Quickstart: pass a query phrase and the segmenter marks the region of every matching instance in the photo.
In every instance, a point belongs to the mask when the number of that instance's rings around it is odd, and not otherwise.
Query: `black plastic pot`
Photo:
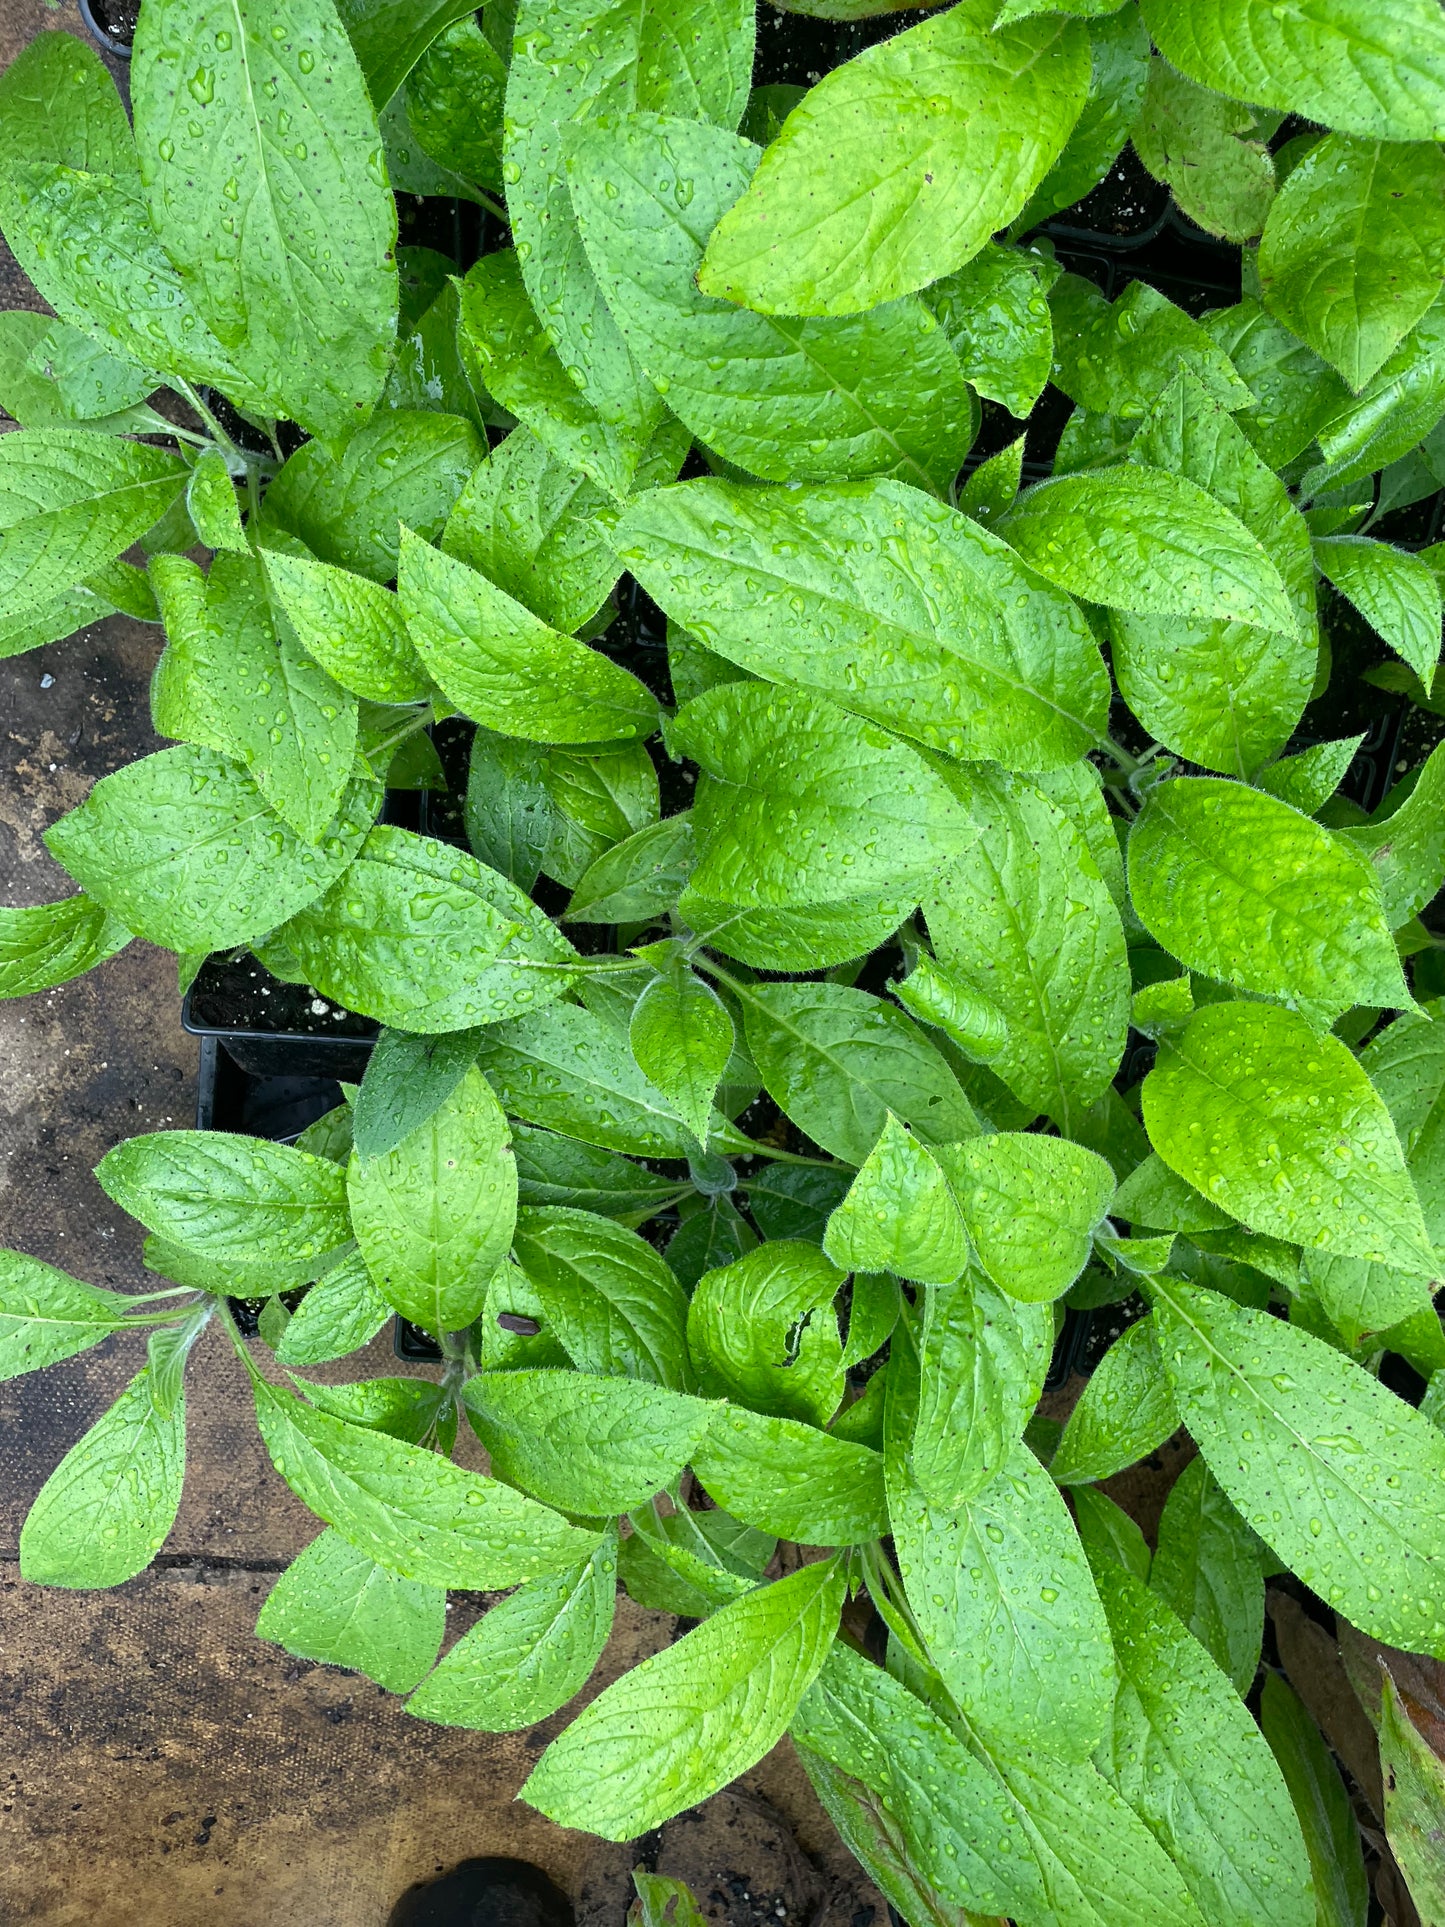
[[[83,23],[92,36],[104,50],[119,59],[128,60],[132,57],[132,42],[137,22],[139,0],[77,0]]]

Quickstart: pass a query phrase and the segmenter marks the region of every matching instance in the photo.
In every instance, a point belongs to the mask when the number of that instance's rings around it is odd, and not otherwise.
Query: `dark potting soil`
[[[128,57],[138,21],[140,0],[80,0],[81,15],[86,25],[106,49]]]
[[[1086,231],[1110,236],[1127,237],[1145,234],[1161,219],[1169,205],[1169,192],[1148,173],[1130,146],[1126,146],[1104,179],[1080,201],[1045,224],[1046,230],[1057,227],[1061,231]]]
[[[208,1028],[302,1033],[313,1036],[375,1037],[379,1027],[375,1020],[352,1013],[306,986],[285,983],[275,977],[247,952],[239,956],[217,955],[206,959],[189,992],[187,1015],[192,1023]]]

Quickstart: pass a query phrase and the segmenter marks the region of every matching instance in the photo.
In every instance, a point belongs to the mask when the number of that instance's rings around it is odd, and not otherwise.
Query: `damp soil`
[[[186,1015],[190,1024],[204,1029],[239,1030],[372,1039],[380,1029],[375,1020],[352,1012],[326,998],[308,986],[283,983],[248,953],[210,956],[202,966],[189,992]]]

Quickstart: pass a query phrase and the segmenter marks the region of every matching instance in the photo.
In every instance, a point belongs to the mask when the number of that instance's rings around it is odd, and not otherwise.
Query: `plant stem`
[[[1105,733],[1097,739],[1098,747],[1107,753],[1126,776],[1134,776],[1143,765],[1142,761],[1134,757]]]

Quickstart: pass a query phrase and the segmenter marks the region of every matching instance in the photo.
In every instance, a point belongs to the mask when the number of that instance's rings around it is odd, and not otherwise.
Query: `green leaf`
[[[475,386],[464,363],[459,335],[460,307],[459,282],[449,277],[454,263],[429,249],[398,249],[404,278],[408,273],[407,263],[421,256],[441,264],[440,284],[418,276],[418,296],[425,286],[433,298],[413,319],[408,312],[409,303],[403,298],[400,335],[380,406],[384,410],[432,410],[466,419],[482,432],[501,413],[483,386]],[[467,194],[465,183],[457,182],[459,198]]]
[[[885,1827],[905,1865],[952,1905],[975,1912],[1043,1919],[1044,1898],[1039,1872],[1020,1834],[1010,1800],[991,1772],[943,1722],[896,1678],[839,1642],[801,1704],[790,1731],[810,1774],[818,1757],[865,1788],[881,1808]],[[945,1918],[935,1899],[935,1919]]]
[[[890,1112],[880,1135],[845,1197],[830,1217],[824,1239],[824,1250],[841,1269],[867,1272],[888,1271],[925,1283],[944,1284],[959,1276],[968,1263],[968,1240],[945,1174],[923,1144],[913,1138]]]
[[[1289,1927],[1316,1927],[1310,1864],[1285,1782],[1253,1717],[1196,1640],[1147,1587],[1107,1559],[1094,1572],[1121,1671],[1112,1724],[1100,1764],[1106,1777],[1138,1813],[1178,1869],[1205,1918],[1221,1927],[1251,1927],[1264,1919]]]
[[[35,155],[93,172],[134,177],[137,165],[125,107],[93,44],[64,31],[57,35],[36,35],[9,65],[0,81],[0,152],[7,163]]]
[[[1270,469],[1280,469],[1308,448],[1317,430],[1350,402],[1350,392],[1335,371],[1263,309],[1258,300],[1249,296],[1233,307],[1217,309],[1203,317],[1203,325],[1229,356],[1256,400],[1254,408],[1241,411],[1237,425]]]
[[[522,1797],[561,1825],[582,1826],[609,1839],[629,1840],[724,1786],[763,1756],[781,1737],[832,1646],[844,1595],[843,1575],[832,1561],[806,1568],[747,1594],[610,1685],[545,1752],[522,1790]]]
[[[781,910],[741,909],[735,904],[706,898],[689,887],[678,901],[678,914],[701,933],[706,946],[761,970],[794,971],[826,968],[859,959],[889,940],[915,908],[916,890],[903,889],[820,905],[790,905]]]
[[[1241,622],[1115,612],[1109,620],[1114,660],[1121,691],[1144,724],[1180,754],[1232,775],[1246,776],[1285,745],[1311,694],[1318,667],[1314,574],[1307,527],[1281,483],[1252,449],[1242,429],[1187,375],[1182,375],[1162,394],[1129,451],[1128,463],[1150,463],[1203,487],[1251,531],[1275,565],[1294,609],[1298,627],[1294,635],[1273,634]]]
[[[691,1890],[684,1881],[670,1876],[649,1874],[640,1866],[633,1869],[633,1881],[639,1899],[629,1911],[629,1920],[635,1920],[635,1927],[702,1927],[703,1918]]]
[[[1332,1012],[1356,1003],[1402,1007],[1410,998],[1371,864],[1363,854],[1287,804],[1247,786],[1211,778],[1181,778],[1158,785],[1129,831],[1129,878],[1132,902],[1146,929],[1190,970],[1255,993],[1321,1004]]]
[[[389,704],[414,702],[427,694],[431,684],[409,635],[396,596],[368,578],[304,556],[284,554],[272,549],[263,553],[266,582],[280,610],[302,646],[342,687],[370,700]]]
[[[1143,1119],[1154,1147],[1175,1172],[1254,1231],[1316,1249],[1433,1275],[1435,1262],[1416,1195],[1388,1112],[1352,1054],[1333,1036],[1319,1036],[1299,1014],[1263,1004],[1228,1002],[1198,1011],[1185,1031],[1161,1043],[1158,1061],[1142,1086]]]
[[[508,71],[502,58],[472,18],[460,18],[437,37],[415,65],[406,83],[405,101],[408,124],[417,143],[430,158],[467,179],[500,191],[504,96]]]
[[[1441,590],[1434,573],[1420,557],[1363,537],[1342,535],[1315,539],[1314,553],[1321,570],[1385,641],[1415,671],[1429,694],[1441,648]]]
[[[630,1047],[639,1066],[700,1141],[705,1141],[719,1079],[734,1049],[734,1031],[731,1016],[715,992],[692,972],[680,947],[649,946],[660,972],[645,987],[633,1008],[629,1033]],[[664,948],[667,954],[658,958],[656,949]]]
[[[513,1146],[518,1168],[520,1202],[526,1206],[571,1206],[627,1224],[639,1224],[676,1199],[681,1183],[660,1175],[618,1154],[518,1122],[513,1129]]]
[[[642,495],[627,511],[618,532],[619,554],[668,614],[716,651],[760,675],[799,686],[952,756],[997,759],[1010,767],[1055,768],[1078,758],[1103,729],[1108,684],[1091,630],[1067,597],[1048,587],[996,536],[898,480],[845,484],[802,491],[702,480]],[[771,692],[737,684],[700,698],[684,712],[719,703],[757,708],[772,699]],[[811,642],[806,654],[796,648],[799,619],[809,623]]]
[[[579,1371],[626,1376],[682,1391],[692,1389],[686,1342],[687,1300],[670,1268],[647,1241],[629,1229],[589,1211],[555,1205],[549,1208],[524,1208],[519,1212],[515,1238],[515,1257],[534,1290],[548,1324]],[[519,1132],[519,1151],[524,1160],[526,1140],[542,1134]]]
[[[978,393],[1000,403],[1020,420],[1029,414],[1048,382],[1053,358],[1053,329],[1039,277],[1043,256],[988,244],[963,267],[937,280],[924,290],[923,299],[938,319],[969,380]]]
[[[623,5],[616,0],[522,0],[518,8],[506,105],[507,125],[504,161],[518,260],[534,310],[569,380],[586,400],[588,414],[608,427],[611,478],[598,471],[593,477],[615,494],[625,493],[641,453],[664,411],[661,398],[639,367],[609,310],[588,262],[570,200],[565,169],[568,127],[605,111],[651,110],[735,128],[745,106],[752,66],[754,10],[749,0],[679,0],[678,4]],[[522,416],[541,435],[537,420]]]
[[[523,890],[532,888],[556,830],[556,814],[546,781],[548,758],[537,746],[478,728],[472,742],[464,816],[468,841],[478,858]]]
[[[475,569],[554,629],[571,633],[589,623],[603,607],[621,568],[610,540],[619,514],[618,504],[592,481],[559,459],[530,429],[519,425],[473,473],[451,513],[441,542],[445,552]]]
[[[661,410],[660,398],[636,389],[631,419],[605,418],[570,377],[529,300],[515,251],[507,248],[485,256],[470,269],[460,289],[459,345],[474,386],[484,386],[513,414],[559,464],[585,475],[600,491],[620,502],[629,492]],[[610,348],[616,332],[593,282],[592,299],[606,319]],[[578,264],[591,281],[578,237],[576,249]]]
[[[692,872],[694,847],[691,811],[664,819],[628,837],[591,863],[575,889],[562,920],[589,923],[647,922],[676,903]]]
[[[1053,1136],[1008,1132],[977,1138],[972,1143],[942,1146],[936,1154],[948,1177],[980,1264],[993,1282],[1012,1297],[1028,1303],[1049,1302],[1061,1296],[1079,1275],[1088,1259],[1093,1231],[1103,1218],[1114,1195],[1114,1174],[1104,1159],[1081,1145]]]
[[[888,1002],[847,985],[826,983],[758,984],[748,991],[743,1007],[747,1044],[769,1094],[795,1123],[831,1154],[861,1166],[875,1144],[891,1111],[931,1146],[977,1135],[978,1123],[947,1061],[918,1026]]]
[[[473,1066],[428,1118],[388,1152],[369,1156],[359,1149],[350,1162],[347,1183],[353,1228],[368,1268],[383,1297],[408,1319],[433,1332],[460,1331],[481,1312],[489,1279],[510,1248],[516,1213],[517,1182],[504,1114],[485,1079]]]
[[[1152,1152],[1121,1184],[1112,1205],[1112,1214],[1143,1230],[1193,1233],[1227,1227],[1232,1221],[1227,1213],[1214,1205],[1168,1167],[1158,1155]]]
[[[1101,1560],[1112,1559],[1140,1581],[1148,1580],[1151,1560],[1149,1548],[1137,1523],[1105,1494],[1091,1486],[1079,1486],[1071,1492],[1076,1528],[1092,1569],[1097,1573]]]
[[[1129,981],[1120,915],[1077,823],[1027,779],[994,770],[953,766],[947,780],[978,830],[978,841],[953,861],[939,867],[923,908],[940,965],[1002,1023],[1003,1039],[988,1057],[990,1068],[1034,1114],[1045,1110],[1065,1128],[1100,1095],[1117,1069],[1127,1033]]]
[[[268,530],[279,528],[299,539],[319,560],[384,583],[396,576],[402,524],[428,542],[438,537],[468,477],[486,454],[486,443],[471,422],[445,414],[397,409],[385,410],[348,439],[338,457],[320,440],[307,442],[291,456],[268,487],[256,533],[264,543]]]
[[[203,0],[156,0],[135,38],[131,91],[138,124],[140,169],[154,226],[197,306],[249,380],[287,415],[318,436],[341,437],[364,422],[384,383],[396,323],[395,208],[386,180],[374,110],[342,23],[328,0],[270,0],[241,16]],[[344,272],[319,270],[333,259],[346,263]]]
[[[20,1571],[29,1583],[84,1589],[117,1586],[144,1570],[171,1531],[180,1501],[185,1459],[185,1422],[183,1397],[163,1415],[152,1395],[151,1372],[147,1367],[64,1457],[33,1502],[20,1532]]]
[[[1177,1869],[1135,1813],[1090,1761],[1074,1763],[1054,1759],[1041,1749],[1022,1748],[995,1762],[995,1770],[1013,1798],[1020,1825],[1039,1864],[1053,1920],[1083,1927],[1127,1927],[1144,1920],[1162,1927],[1200,1927],[1204,1920]]]
[[[356,1150],[363,1160],[377,1159],[394,1151],[449,1100],[475,1061],[477,1040],[464,1031],[432,1036],[383,1029],[375,1041],[353,1104],[353,1137]]]
[[[1439,295],[1445,274],[1445,161],[1433,141],[1401,145],[1334,135],[1312,147],[1281,187],[1264,230],[1258,258],[1262,298],[1268,310],[1342,374],[1352,390],[1359,391]]]
[[[714,1502],[754,1528],[805,1544],[846,1545],[865,1543],[889,1530],[881,1454],[789,1418],[756,1413],[737,1405],[720,1410],[693,1456],[694,1475]]]
[[[638,1379],[560,1371],[510,1370],[478,1375],[467,1382],[462,1395],[472,1426],[488,1451],[496,1475],[567,1512],[599,1517],[616,1515],[643,1504],[679,1476],[719,1408],[709,1402]]]
[[[1202,13],[1185,0],[1144,0],[1142,11],[1151,36],[1170,63],[1194,81],[1233,98],[1299,114],[1350,134],[1397,142],[1445,139],[1445,27],[1430,0],[1377,0],[1366,16],[1344,0],[1319,0],[1306,15],[1277,16],[1268,0],[1229,0]]]
[[[1395,930],[1421,911],[1438,890],[1445,875],[1445,754],[1438,746],[1396,808],[1395,791],[1371,822],[1347,827],[1342,834],[1370,857],[1379,879],[1388,923]]]
[[[342,1357],[367,1345],[392,1315],[392,1308],[374,1286],[359,1253],[353,1253],[310,1287],[297,1310],[293,1312],[274,1354],[279,1362],[286,1365],[311,1365]]]
[[[1380,1032],[1362,1052],[1360,1061],[1390,1112],[1418,1193],[1432,1243],[1445,1241],[1445,1082],[1445,1033],[1436,1027],[1441,1011],[1437,1002],[1420,1013],[1406,1013]]]
[[[1049,1469],[1056,1482],[1065,1486],[1103,1480],[1148,1456],[1177,1429],[1180,1417],[1162,1367],[1152,1316],[1127,1327],[1094,1370],[1068,1420]]]
[[[510,1114],[595,1144],[641,1156],[686,1157],[695,1141],[689,1129],[637,1066],[625,1037],[591,1012],[570,1004],[556,1004],[493,1029],[481,1044],[478,1061]]]
[[[496,1023],[560,995],[569,981],[568,963],[576,955],[547,918],[515,887],[461,850],[384,824],[373,829],[351,867],[327,894],[285,925],[284,935],[310,984],[341,1005],[371,1015],[390,1027],[432,1035]]]
[[[1284,758],[1257,773],[1256,785],[1306,814],[1314,814],[1337,790],[1364,739],[1362,735],[1314,744],[1297,755]]]
[[[182,494],[189,470],[173,453],[149,445],[70,428],[14,430],[0,439],[0,594],[8,617],[37,610],[126,549],[150,528]]]
[[[673,756],[690,756],[703,767],[692,819],[699,855],[692,885],[698,896],[746,907],[778,908],[845,901],[866,892],[901,888],[900,878],[924,879],[944,853],[957,853],[976,834],[947,784],[917,752],[817,695],[758,683],[736,683],[717,687],[686,705],[668,727]]]
[[[1000,526],[1000,533],[1033,568],[1069,592],[1109,607],[1141,614],[1235,620],[1292,637],[1297,623],[1278,569],[1257,538],[1199,485],[1160,469],[1131,464],[1043,481],[1025,492]]]
[[[952,1511],[930,1501],[910,1475],[903,1452],[907,1415],[894,1384],[897,1357],[890,1369],[886,1452],[889,1514],[901,1573],[915,1618],[946,1689],[985,1743],[1042,1745],[1061,1759],[1085,1760],[1105,1731],[1114,1668],[1103,1613],[1062,1497],[1031,1451],[1019,1442],[993,1481]]]
[[[1445,1908],[1445,1870],[1440,1861],[1440,1841],[1445,1829],[1445,1765],[1410,1716],[1409,1704],[1384,1665],[1380,1725],[1381,1765],[1384,1779],[1386,1832],[1389,1845],[1408,1884],[1409,1894],[1424,1920],[1438,1919]]]
[[[287,1391],[253,1381],[259,1428],[275,1466],[295,1494],[354,1547],[391,1571],[424,1584],[486,1590],[506,1587],[573,1564],[596,1546],[596,1535],[571,1526],[558,1514],[499,1482],[454,1466],[435,1453],[350,1424],[313,1409]]]
[[[657,723],[657,702],[636,678],[587,645],[552,629],[476,571],[403,530],[397,598],[418,654],[445,694],[465,713],[500,733],[544,742],[587,743],[651,734]]]
[[[60,819],[46,834],[46,846],[92,897],[146,939],[184,953],[210,953],[261,935],[317,898],[346,869],[370,829],[381,792],[369,779],[353,778],[342,799],[341,810],[318,843],[302,841],[266,804],[251,777],[236,764],[208,749],[184,745],[130,763],[96,784],[83,804]]]
[[[1020,211],[1059,155],[1084,102],[1089,82],[1088,36],[1077,22],[1045,17],[991,31],[995,0],[965,0],[963,4],[906,30],[838,67],[809,91],[766,152],[748,191],[713,232],[698,279],[704,291],[771,313],[850,314],[919,288],[964,264]],[[928,110],[936,97],[951,102],[947,116]]]
[[[370,97],[378,112],[386,106],[432,41],[456,21],[466,18],[474,10],[457,0],[339,0],[338,11],[362,70]]]
[[[1090,74],[1085,102],[1062,150],[1010,230],[1023,234],[1058,212],[1071,207],[1104,178],[1120,154],[1138,118],[1145,98],[1150,50],[1149,38],[1135,6],[1123,5],[1111,15],[1089,20],[1087,28],[1091,51]]]
[[[53,903],[12,909],[0,907],[0,998],[12,998],[56,987],[89,970],[127,946],[132,934],[115,916],[83,893]]]
[[[1445,306],[1436,301],[1355,399],[1345,389],[1342,402],[1316,431],[1325,462],[1308,473],[1311,490],[1362,482],[1379,468],[1407,454],[1437,427],[1445,408]]]
[[[813,1243],[774,1238],[725,1266],[707,1271],[696,1284],[687,1313],[687,1341],[701,1390],[709,1397],[735,1400],[757,1412],[822,1426],[833,1416],[843,1396],[845,1380],[835,1301],[845,1276]]]
[[[92,1347],[113,1332],[124,1327],[130,1306],[123,1295],[89,1285],[20,1252],[4,1251],[0,1253],[0,1378],[12,1378],[60,1361]]]
[[[1283,1678],[1272,1670],[1265,1675],[1260,1704],[1260,1723],[1292,1797],[1308,1852],[1314,1884],[1319,1927],[1365,1927],[1369,1908],[1369,1888],[1362,1855],[1359,1827],[1337,1766],[1314,1723]]]
[[[930,1504],[950,1513],[986,1489],[1008,1462],[1041,1393],[1054,1345],[1054,1319],[1047,1306],[1020,1306],[975,1272],[925,1291],[922,1330],[919,1338],[920,1378],[918,1409],[908,1450],[910,1477]]]
[[[609,1533],[587,1560],[561,1573],[531,1581],[494,1606],[459,1640],[407,1701],[407,1711],[422,1719],[489,1732],[511,1732],[527,1727],[557,1711],[581,1689],[597,1664],[613,1624],[617,1583],[617,1541]]]
[[[1165,388],[1183,371],[1194,377],[1211,400],[1228,410],[1250,406],[1250,393],[1227,356],[1201,324],[1143,281],[1133,281],[1114,304],[1109,304],[1091,282],[1071,273],[1060,278],[1050,295],[1055,343],[1054,380],[1083,409],[1127,420],[1147,415]]]
[[[155,384],[153,375],[110,353],[77,328],[42,313],[14,309],[0,314],[0,406],[22,426],[36,428],[91,424],[100,432],[112,432],[132,410],[136,414]]]
[[[1261,1543],[1227,1498],[1202,1457],[1187,1464],[1170,1491],[1158,1529],[1157,1550],[1148,1573],[1149,1584],[1197,1638],[1242,1696],[1248,1693],[1259,1665],[1264,1624],[1265,1598]]]
[[[1445,1653],[1445,1537],[1437,1497],[1445,1471],[1445,1436],[1360,1367],[1299,1328],[1172,1278],[1158,1277],[1152,1283],[1162,1356],[1179,1405],[1216,1478],[1250,1524],[1308,1585],[1373,1637],[1417,1651]]]
[[[249,546],[241,522],[233,482],[224,457],[218,449],[203,452],[191,474],[186,493],[187,510],[203,543],[212,548],[249,553]]]
[[[710,232],[746,187],[760,159],[759,149],[716,126],[658,115],[633,115],[573,130],[567,145],[571,197],[583,242],[614,319],[635,358],[691,432],[728,462],[774,481],[834,481],[872,474],[894,474],[935,494],[946,493],[977,430],[974,400],[944,333],[913,298],[848,318],[784,319],[753,313],[698,291],[696,276]],[[674,186],[680,175],[690,184],[685,206]]]
[[[1145,107],[1131,134],[1138,157],[1153,176],[1170,187],[1180,208],[1206,231],[1233,242],[1247,242],[1261,233],[1275,193],[1275,170],[1252,109],[1192,83],[1157,56],[1151,61]]]
[[[285,1569],[268,1596],[256,1624],[257,1637],[272,1640],[294,1655],[359,1672],[392,1692],[409,1691],[433,1664],[446,1628],[445,1590],[403,1578],[374,1563],[332,1530],[326,1530]]]
[[[96,1166],[96,1176],[108,1196],[157,1235],[198,1256],[237,1263],[309,1263],[350,1242],[344,1171],[333,1161],[263,1139],[216,1130],[172,1130],[140,1135],[118,1143]]]
[[[959,506],[963,514],[984,525],[1005,515],[1016,499],[1021,481],[1025,436],[1020,436],[1004,449],[989,457],[973,470],[959,499]]]

